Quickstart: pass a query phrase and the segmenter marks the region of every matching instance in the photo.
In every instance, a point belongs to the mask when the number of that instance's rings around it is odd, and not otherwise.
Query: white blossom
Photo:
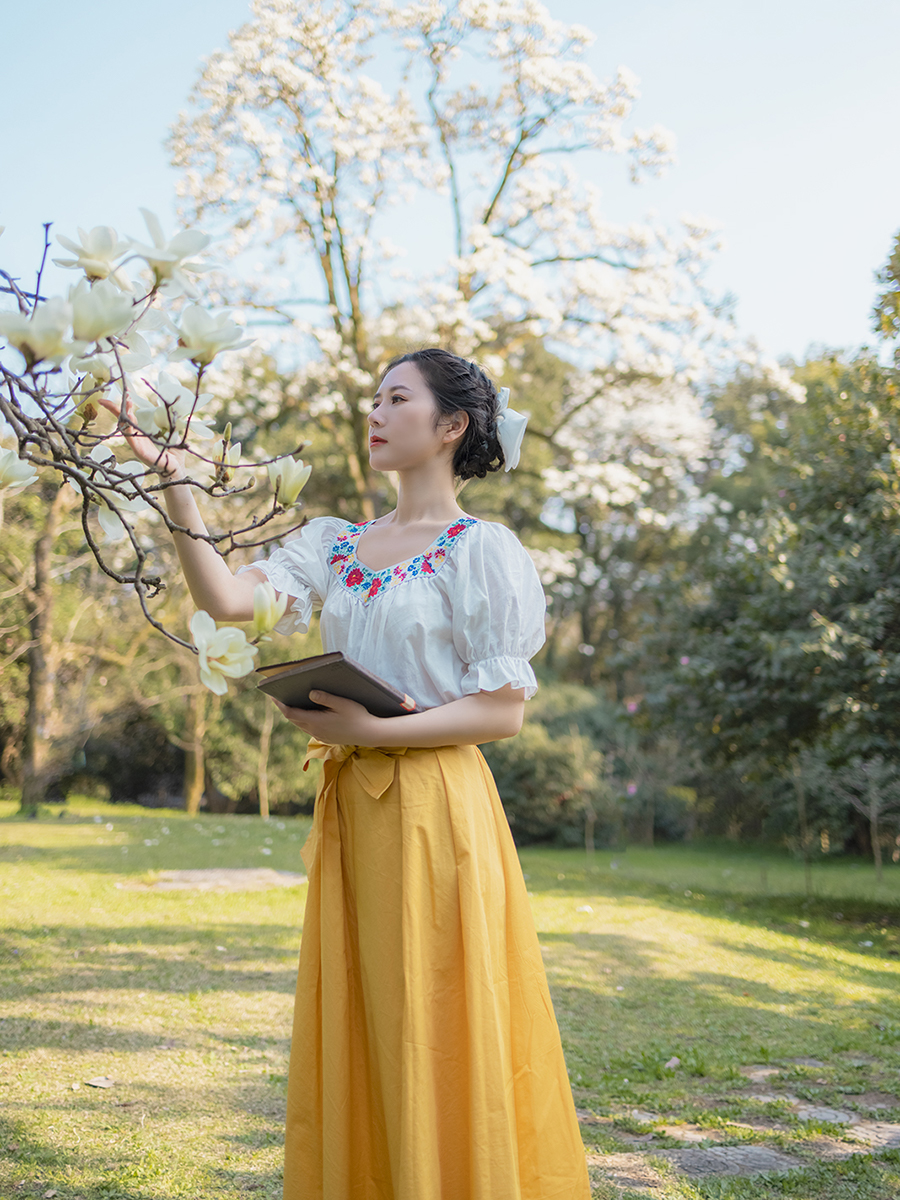
[[[198,653],[201,682],[218,696],[227,692],[227,678],[240,678],[253,670],[256,647],[250,644],[243,630],[233,627],[225,626],[218,628],[214,620],[207,612],[200,610],[191,618],[190,627],[194,645]]]
[[[43,361],[58,365],[69,355],[82,353],[88,344],[83,341],[71,340],[69,336],[72,322],[72,305],[62,297],[52,297],[45,302],[38,304],[30,316],[17,312],[0,314],[0,334],[22,354],[30,367]]]
[[[240,464],[241,452],[241,442],[230,443],[230,425],[223,439],[213,456],[213,460],[216,465],[215,475],[216,481],[224,485],[230,484],[234,478],[235,468]]]
[[[302,460],[294,460],[290,455],[276,461],[269,463],[267,469],[270,482],[278,502],[286,507],[294,504],[300,492],[305,485],[311,473],[311,466],[304,464]]]
[[[256,585],[254,589],[253,602],[254,611],[253,624],[254,631],[258,638],[262,639],[273,630],[285,613],[289,597],[286,593],[278,594],[271,583],[267,580]]]
[[[167,240],[157,217],[150,210],[140,208],[153,244],[149,245],[135,241],[130,244],[132,253],[145,260],[153,273],[154,283],[165,295],[176,297],[183,293],[195,298],[198,291],[186,272],[197,273],[205,270],[207,266],[194,258],[209,245],[209,236],[192,229],[182,230],[172,238]]]
[[[0,449],[0,490],[12,490],[26,487],[37,479],[38,474],[34,465],[21,459],[15,449]]]
[[[74,336],[79,340],[89,343],[123,332],[135,317],[132,299],[104,278],[92,286],[84,279],[69,291],[69,302],[72,308],[72,323]]]
[[[152,389],[149,384],[145,384],[148,390],[135,396],[135,421],[144,432],[152,435],[175,436],[182,440],[189,433],[202,438],[214,437],[214,430],[207,425],[195,414],[211,400],[211,393],[196,394],[167,372],[161,370]]]
[[[242,340],[243,331],[226,312],[215,317],[199,306],[193,305],[185,309],[178,327],[179,347],[168,355],[171,362],[189,358],[198,366],[204,367],[209,365],[217,354],[224,350],[238,350],[251,344],[251,340]]]
[[[144,477],[148,468],[136,461],[117,462],[114,452],[108,444],[101,442],[92,448],[87,457],[99,464],[91,481],[90,497],[97,502],[97,516],[107,542],[119,542],[129,535],[120,513],[134,515],[148,511],[150,507],[133,484],[128,483],[129,478]]]
[[[77,257],[70,259],[53,259],[54,264],[69,269],[82,269],[90,281],[110,279],[125,291],[131,291],[131,283],[123,270],[114,266],[115,262],[127,254],[132,244],[128,241],[120,241],[116,230],[108,226],[96,226],[88,232],[78,228],[80,243],[61,235],[57,235],[57,241]]]

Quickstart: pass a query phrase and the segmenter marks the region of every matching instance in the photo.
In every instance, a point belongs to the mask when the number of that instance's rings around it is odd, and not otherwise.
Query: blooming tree
[[[680,403],[692,439],[700,405],[691,391],[726,329],[702,291],[701,274],[713,244],[707,227],[693,220],[673,235],[657,223],[617,224],[604,216],[599,190],[578,172],[601,153],[626,158],[635,177],[663,166],[671,156],[671,137],[662,129],[639,130],[629,123],[638,83],[626,69],[602,82],[582,58],[593,37],[586,29],[556,21],[535,0],[430,0],[424,3],[254,0],[251,18],[205,66],[193,93],[194,108],[180,117],[171,140],[187,217],[226,230],[240,269],[217,283],[229,297],[269,312],[282,334],[306,343],[299,374],[316,390],[317,414],[331,417],[365,515],[374,515],[375,491],[368,463],[364,408],[388,354],[411,343],[436,342],[477,357],[513,383],[515,356],[528,341],[539,337],[577,366],[583,377],[578,394],[544,433],[561,451],[561,466],[589,487],[595,464],[592,450],[585,468],[568,446],[640,390],[642,413],[657,392],[667,421]],[[444,204],[434,230],[438,262],[433,271],[402,273],[390,263],[398,254],[384,234],[390,205],[425,195]]]
[[[59,265],[82,273],[66,295],[44,296],[42,282],[50,241],[47,226],[44,253],[33,292],[0,270],[0,292],[12,298],[16,308],[0,313],[0,335],[8,345],[0,358],[0,415],[8,444],[0,452],[0,492],[28,487],[43,475],[54,474],[80,497],[81,525],[89,549],[107,576],[132,588],[148,621],[166,636],[199,654],[203,683],[221,695],[227,678],[248,673],[255,650],[242,630],[217,630],[207,614],[198,614],[193,645],[178,637],[154,615],[147,603],[165,586],[163,579],[146,571],[152,542],[138,524],[141,520],[207,540],[225,555],[238,547],[260,545],[285,532],[279,518],[294,505],[310,471],[289,455],[273,461],[241,464],[241,444],[231,442],[230,425],[218,436],[201,413],[211,396],[203,390],[204,377],[218,354],[247,346],[243,328],[227,313],[211,313],[197,303],[196,275],[205,268],[201,258],[210,240],[207,235],[188,228],[167,239],[155,215],[143,209],[149,237],[147,243],[122,238],[111,228],[101,226],[58,241],[73,257],[53,260]],[[189,484],[213,497],[241,495],[254,487],[253,470],[268,466],[274,492],[265,510],[218,534],[195,534],[172,521],[165,508],[164,491],[175,484],[157,473],[171,451],[185,454]],[[257,602],[256,640],[267,632],[264,615],[273,611],[274,597],[264,589]],[[157,450],[156,463],[126,458],[129,438]]]

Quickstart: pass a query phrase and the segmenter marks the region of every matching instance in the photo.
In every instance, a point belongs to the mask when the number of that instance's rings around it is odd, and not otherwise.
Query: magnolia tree
[[[284,611],[269,584],[256,589],[252,643],[242,629],[218,629],[207,613],[196,613],[191,623],[192,643],[184,641],[158,620],[147,604],[166,584],[148,571],[152,524],[208,541],[225,555],[240,547],[257,546],[284,534],[282,516],[295,504],[310,470],[292,456],[242,463],[240,443],[232,443],[230,425],[219,435],[206,421],[204,379],[217,354],[247,346],[242,327],[226,312],[212,313],[198,304],[196,277],[205,267],[201,257],[211,239],[205,234],[186,228],[168,240],[154,214],[142,209],[149,236],[145,242],[122,238],[105,225],[79,232],[79,242],[62,236],[57,239],[69,255],[53,262],[81,274],[65,295],[45,296],[41,285],[50,244],[48,225],[43,256],[33,292],[0,270],[0,289],[16,306],[0,314],[0,335],[8,345],[0,355],[0,413],[6,445],[0,452],[0,492],[22,489],[53,472],[78,495],[84,537],[99,566],[111,578],[133,590],[148,621],[169,638],[199,655],[201,679],[214,693],[223,694],[228,679],[251,671],[256,642],[265,637]],[[272,495],[238,527],[212,534],[197,534],[170,520],[163,495],[173,484],[157,472],[170,450],[185,453],[189,484],[214,498],[240,495],[254,488],[254,474],[267,467]],[[127,457],[132,447],[141,449],[139,457]],[[228,513],[246,512],[233,502]]]
[[[642,423],[684,423],[674,439],[695,442],[701,417],[696,385],[728,330],[703,291],[701,276],[714,242],[703,222],[688,222],[675,234],[655,223],[619,224],[604,217],[599,189],[579,172],[603,154],[625,158],[634,176],[658,170],[671,159],[671,139],[662,128],[638,129],[629,123],[638,81],[622,68],[612,80],[599,80],[583,59],[593,35],[555,20],[534,0],[431,0],[425,3],[254,0],[251,18],[206,65],[171,139],[186,215],[227,230],[236,261],[232,275],[216,277],[224,296],[267,311],[282,337],[305,343],[299,379],[315,388],[317,412],[332,419],[365,515],[374,515],[376,492],[368,462],[364,408],[388,353],[410,344],[437,343],[478,358],[513,384],[516,356],[529,340],[541,339],[578,368],[579,384],[549,427],[530,431],[551,441],[572,488],[608,488],[609,480],[598,477],[595,438],[585,445],[582,435],[633,409],[636,394]],[[389,237],[389,207],[413,198],[423,203],[433,270],[404,271]]]

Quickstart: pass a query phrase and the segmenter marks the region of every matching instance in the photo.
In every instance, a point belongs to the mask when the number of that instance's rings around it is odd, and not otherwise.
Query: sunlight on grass
[[[282,1127],[291,1013],[305,885],[241,892],[156,891],[159,871],[201,867],[263,867],[302,873],[300,852],[310,821],[152,811],[84,800],[22,822],[7,803],[0,805],[3,1007],[0,1016],[0,1101],[3,1113],[0,1197],[58,1192],[60,1198],[157,1200],[198,1195],[279,1197]],[[804,896],[802,868],[788,857],[723,847],[672,846],[596,854],[531,847],[521,854],[591,1163],[611,1153],[678,1146],[686,1128],[694,1139],[786,1148],[808,1168],[779,1179],[776,1192],[763,1179],[689,1180],[661,1169],[660,1197],[787,1196],[802,1200],[854,1195],[873,1200],[897,1194],[893,1150],[874,1161],[818,1162],[816,1146],[845,1136],[844,1126],[798,1121],[781,1093],[869,1118],[877,1095],[881,1120],[900,1122],[896,1082],[900,1053],[900,869],[879,891],[866,864],[829,863],[814,871],[814,895]],[[623,1194],[593,1168],[597,1197]],[[747,1081],[750,1064],[769,1072],[764,1087]],[[102,1076],[114,1080],[108,1089],[88,1085]]]

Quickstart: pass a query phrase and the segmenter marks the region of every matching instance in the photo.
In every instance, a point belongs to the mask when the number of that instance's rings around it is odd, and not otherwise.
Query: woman
[[[397,509],[359,526],[334,518],[314,518],[294,541],[235,576],[208,543],[175,535],[193,600],[222,622],[251,619],[253,587],[264,578],[291,598],[281,630],[306,629],[313,609],[320,606],[323,647],[343,651],[415,698],[425,712],[379,719],[351,700],[313,692],[321,712],[280,708],[311,739],[309,756],[325,759],[312,831],[303,853],[310,881],[300,959],[289,1078],[284,1196],[288,1200],[588,1200],[585,1159],[553,1011],[521,871],[496,788],[476,744],[513,736],[521,726],[525,698],[537,687],[528,660],[543,643],[544,598],[530,558],[507,528],[468,517],[457,504],[455,483],[503,466],[497,390],[477,365],[433,348],[396,358],[384,374],[369,415],[371,465],[399,476]],[[166,489],[170,513],[176,522],[199,532],[204,528],[189,488]],[[180,478],[184,466],[170,453],[159,466],[170,477]]]

